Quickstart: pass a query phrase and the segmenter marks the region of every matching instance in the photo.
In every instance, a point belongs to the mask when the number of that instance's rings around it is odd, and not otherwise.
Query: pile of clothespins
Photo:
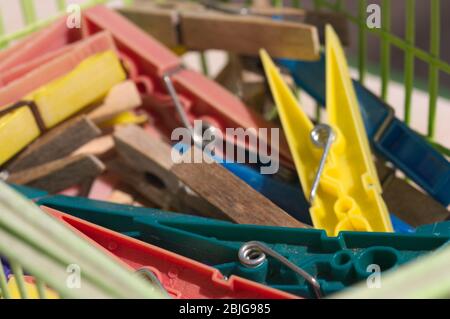
[[[256,7],[244,11],[236,6],[205,2],[201,4],[159,4],[138,1],[132,6],[115,10],[99,5],[83,11],[81,28],[67,28],[65,17],[0,52],[0,164],[2,180],[0,191],[0,297],[20,297],[255,298],[396,297],[449,297],[450,223],[450,163],[422,137],[396,117],[392,108],[350,77],[343,46],[349,42],[345,18],[338,14],[303,10]],[[214,80],[183,65],[179,52],[214,49],[231,52],[225,67]],[[320,123],[310,120],[291,87],[300,87],[326,108],[328,121]],[[207,153],[209,161],[204,160],[206,132],[219,133],[227,150]],[[369,278],[378,270],[384,283],[380,289],[371,289]],[[188,141],[174,143],[174,133],[182,127],[191,135]],[[227,129],[246,130],[246,139],[229,137]],[[240,151],[255,162],[238,162],[232,157]],[[77,285],[77,270],[83,273],[81,289],[71,289],[70,284]],[[270,166],[277,168],[273,174],[261,173]],[[426,277],[439,268],[441,276]]]

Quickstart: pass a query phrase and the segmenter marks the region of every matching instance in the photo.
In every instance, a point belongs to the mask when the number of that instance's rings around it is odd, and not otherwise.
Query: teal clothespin
[[[326,296],[345,289],[355,283],[366,279],[371,273],[371,265],[378,265],[381,271],[394,269],[432,251],[439,249],[450,241],[450,222],[444,222],[431,226],[419,227],[415,234],[352,232],[342,232],[336,237],[328,237],[323,230],[244,225],[238,225],[227,222],[167,212],[155,209],[136,207],[61,195],[46,195],[29,188],[15,187],[30,199],[38,193],[36,202],[114,230],[128,236],[156,245],[215,267],[227,276],[234,274],[304,297],[313,297],[317,295],[313,285],[308,280],[294,272],[278,259],[269,254],[262,254],[259,246],[245,244],[257,241],[277,254],[285,257],[290,264],[298,267],[316,281],[321,294]]]

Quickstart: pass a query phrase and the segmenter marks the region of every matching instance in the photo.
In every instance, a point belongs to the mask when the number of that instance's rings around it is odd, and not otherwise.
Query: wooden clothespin
[[[200,5],[188,6],[173,5],[162,7],[146,1],[137,1],[133,6],[121,8],[120,12],[139,26],[165,44],[170,47],[184,46],[189,49],[201,50],[212,49],[219,49],[246,55],[257,55],[259,48],[264,47],[275,57],[308,60],[318,60],[320,48],[318,31],[314,26],[296,22],[272,20],[262,16],[250,15],[227,14],[216,10],[209,10]]]
[[[133,81],[127,80],[112,87],[108,94],[100,106],[97,107],[88,114],[88,116],[91,120],[97,124],[100,124],[113,118],[121,113],[132,110],[138,107],[142,104],[142,100],[139,92],[136,85]]]
[[[325,37],[325,27],[328,23],[334,28],[340,39],[343,45],[350,45],[350,37],[348,21],[344,14],[336,12],[320,10],[313,10],[288,7],[273,7],[269,2],[262,0],[264,1],[253,1],[253,5],[249,9],[251,14],[260,16],[273,17],[274,16],[286,21],[299,22],[315,26],[319,32],[321,43],[324,43]],[[235,8],[235,10],[239,9],[239,5],[233,4],[226,4],[225,7]]]
[[[79,184],[87,180],[94,178],[100,174],[105,170],[104,164],[93,155],[79,155],[75,156],[67,157],[50,162],[14,173],[9,176],[7,180],[8,182],[21,185],[25,185],[45,190],[49,192],[54,193]]]
[[[121,112],[140,106],[141,102],[140,96],[135,84],[130,81],[125,81],[114,86],[109,92],[102,105],[90,112],[88,116],[82,115],[67,121],[46,133],[34,142],[8,165],[4,168],[10,173],[14,173],[35,168],[42,168],[41,165],[65,158],[62,163],[73,163],[69,165],[58,166],[59,162],[55,162],[44,170],[39,172],[40,185],[45,189],[52,189],[61,188],[60,186],[56,187],[52,185],[44,185],[46,180],[52,182],[52,176],[45,176],[44,173],[50,175],[55,174],[55,169],[58,171],[57,176],[64,176],[70,173],[74,164],[79,165],[82,163],[93,163],[93,161],[80,161],[79,159],[87,158],[92,159],[91,155],[95,155],[104,156],[109,150],[108,141],[111,141],[110,145],[112,149],[112,138],[107,136],[99,139],[93,144],[84,146],[89,142],[99,137],[102,133],[93,122],[101,123],[113,117]],[[35,178],[33,174],[27,179],[23,180],[16,174],[10,178],[17,178],[22,183],[28,184]],[[82,172],[80,179],[83,178],[91,176],[93,172]],[[65,181],[59,181],[58,184],[66,185]],[[69,158],[68,156],[74,152],[75,157]],[[35,169],[30,172],[38,172]],[[102,167],[99,171],[103,171]]]
[[[253,190],[250,186],[216,163],[187,163],[175,164],[172,159],[172,150],[168,145],[150,137],[144,130],[134,126],[129,126],[118,129],[114,136],[117,152],[126,163],[142,175],[149,174],[156,176],[163,182],[163,188],[170,190],[180,188],[180,182],[204,201],[215,208],[220,214],[221,218],[244,224],[275,225],[293,227],[305,227],[305,225],[296,220],[259,193]],[[182,156],[190,156],[190,151]]]
[[[43,164],[69,155],[77,149],[100,135],[100,131],[92,121],[84,116],[79,116],[60,125],[49,131],[30,145],[28,148],[13,160],[10,164],[5,167],[8,172],[15,172]]]

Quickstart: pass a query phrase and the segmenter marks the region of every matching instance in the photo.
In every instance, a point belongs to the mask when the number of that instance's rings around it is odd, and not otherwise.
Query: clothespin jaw
[[[376,171],[354,89],[352,84],[348,66],[343,49],[337,35],[329,24],[326,28],[326,72],[327,86],[326,91],[329,120],[336,132],[337,137],[331,151],[331,158],[335,171],[330,168],[330,174],[338,177],[340,186],[336,187],[338,198],[334,206],[338,224],[335,229],[335,234],[342,230],[392,231],[392,226],[386,206],[381,196],[382,189]],[[324,180],[328,177],[324,174]]]
[[[314,184],[319,165],[320,149],[313,144],[310,135],[313,129],[313,125],[304,112],[299,108],[298,103],[293,94],[282,79],[280,74],[267,54],[262,50],[261,57],[280,116],[304,191],[306,196],[312,199],[310,211],[313,224],[318,228],[325,229],[329,235],[336,235],[343,230],[376,231],[392,231],[392,227],[386,207],[381,197],[381,187],[371,157],[370,149],[359,110],[355,93],[352,86],[344,53],[337,36],[331,26],[326,27],[327,74],[327,96],[330,127],[335,138],[329,150],[329,155],[325,162],[318,186],[317,195],[313,198]]]
[[[40,130],[36,124],[31,110],[25,106],[0,118],[0,141],[5,141],[2,145],[2,149],[0,153],[0,165],[5,162],[31,142],[37,138],[40,134]],[[9,143],[6,141],[16,141],[13,143]],[[32,126],[28,124],[32,122]]]
[[[260,55],[271,90],[275,100],[278,111],[283,127],[294,161],[298,174],[302,183],[302,188],[307,199],[311,190],[314,173],[310,168],[315,167],[320,157],[320,152],[317,152],[310,141],[309,135],[314,125],[298,105],[298,102],[294,95],[282,78],[279,71],[265,50],[261,50]]]

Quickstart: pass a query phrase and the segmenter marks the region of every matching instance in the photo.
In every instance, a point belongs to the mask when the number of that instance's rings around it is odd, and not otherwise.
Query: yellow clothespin
[[[328,234],[333,236],[344,230],[389,232],[393,230],[386,206],[381,196],[382,191],[371,155],[370,149],[342,47],[336,34],[331,26],[326,26],[326,86],[327,108],[330,125],[320,124],[315,127],[300,107],[294,95],[283,80],[278,70],[266,51],[262,50],[260,54],[271,89],[302,185],[306,197],[310,199],[310,213],[315,227],[326,230]]]
[[[31,110],[27,107],[22,107],[7,114],[0,118],[0,165],[8,160],[40,135],[40,131]],[[14,144],[10,142],[14,140]]]
[[[10,111],[0,106],[0,112],[9,112],[5,114],[0,114],[0,165],[2,165],[35,139],[46,129],[49,129],[78,112],[85,107],[102,99],[112,87],[126,79],[126,74],[122,67],[118,56],[112,51],[107,51],[92,56],[84,60],[72,71],[66,75],[53,81],[29,94],[23,98],[24,103]]]
[[[143,124],[148,121],[148,116],[145,114],[139,114],[139,115],[132,111],[127,111],[121,113],[117,115],[113,118],[108,120],[101,123],[100,122],[100,127],[105,128],[109,127],[113,127],[117,125],[123,125],[134,124],[139,125]]]

